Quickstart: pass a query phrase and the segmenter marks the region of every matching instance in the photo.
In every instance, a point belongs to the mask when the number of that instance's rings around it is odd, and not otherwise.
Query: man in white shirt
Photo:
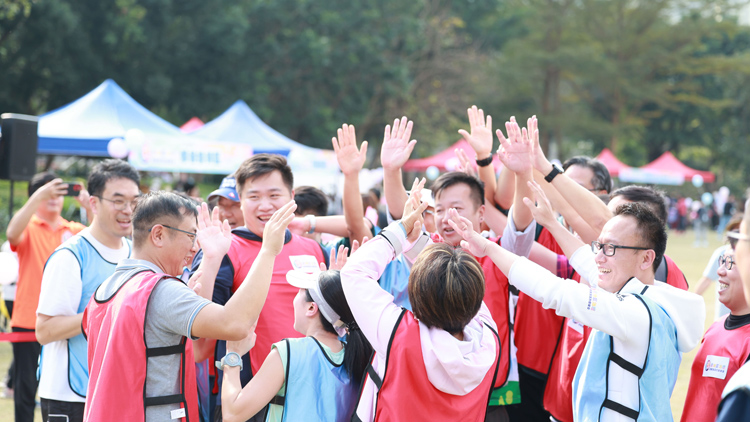
[[[113,273],[118,262],[130,256],[132,247],[128,238],[132,233],[132,211],[138,196],[140,179],[137,170],[122,160],[109,159],[97,164],[89,175],[87,186],[94,218],[91,226],[63,243],[48,259],[42,278],[41,292],[37,311],[36,336],[43,346],[40,361],[39,393],[43,418],[46,422],[50,415],[58,415],[68,421],[82,421],[88,378],[86,341],[81,332],[82,313],[97,287]]]

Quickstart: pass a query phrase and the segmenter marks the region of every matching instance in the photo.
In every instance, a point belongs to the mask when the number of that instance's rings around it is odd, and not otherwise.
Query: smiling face
[[[738,240],[735,249],[735,264],[738,268],[739,274],[744,286],[744,292],[747,303],[750,303],[750,242],[746,240]],[[748,222],[750,210],[747,206],[750,206],[750,200],[746,205],[745,217],[741,223],[739,231],[742,235],[748,236],[748,229],[749,231]]]
[[[95,216],[92,226],[96,225],[98,231],[111,240],[118,240],[123,237],[130,236],[132,232],[132,215],[134,202],[140,193],[137,185],[133,180],[126,178],[111,179],[106,182],[100,198],[92,196],[93,209]],[[129,202],[122,210],[118,209],[117,203],[121,203],[122,201]]]
[[[290,191],[284,182],[281,174],[277,169],[267,174],[255,178],[246,180],[240,191],[241,206],[245,227],[253,233],[261,237],[266,223],[270,218],[274,212],[290,201],[293,197],[293,191]]]
[[[309,323],[309,315],[313,302],[307,301],[307,290],[300,288],[293,301],[294,317],[294,324],[293,328],[298,332],[302,334],[306,334]]]
[[[475,231],[480,231],[480,225],[482,221],[484,212],[484,204],[477,208],[471,197],[472,190],[467,184],[461,183],[456,183],[440,191],[435,200],[435,222],[438,233],[443,238],[444,242],[452,246],[458,246],[462,238],[459,234],[455,232],[449,224],[448,211],[451,208],[455,208],[460,215],[470,220]]]
[[[743,315],[748,313],[748,305],[745,299],[744,288],[738,267],[735,263],[731,269],[727,269],[730,259],[734,260],[735,253],[728,247],[723,256],[727,260],[724,264],[720,264],[717,271],[719,287],[718,300],[728,308],[729,308],[732,314],[737,315]]]
[[[180,276],[184,267],[191,268],[193,258],[198,250],[198,243],[193,241],[195,237],[177,230],[164,228],[169,243],[165,250],[168,251],[170,259],[164,262],[166,273],[171,275]],[[198,226],[197,219],[193,215],[185,216],[179,224],[169,225],[189,233],[197,233]]]
[[[605,256],[602,249],[594,256],[599,270],[599,286],[612,293],[619,291],[626,282],[632,277],[637,277],[645,271],[649,271],[653,261],[653,257],[649,258],[646,250],[640,250],[623,249],[617,248],[613,256]],[[636,219],[629,216],[615,216],[606,223],[598,239],[601,244],[610,243],[615,245],[637,247],[646,247],[640,238]]]
[[[241,206],[241,202],[234,201],[220,195],[216,206],[221,220],[227,220],[231,228],[232,229],[244,225],[244,220]]]

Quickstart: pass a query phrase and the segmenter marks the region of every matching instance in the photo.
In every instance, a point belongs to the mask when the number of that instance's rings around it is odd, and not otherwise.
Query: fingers
[[[384,131],[384,142],[385,144],[388,140],[392,139],[391,134],[391,127],[390,125],[386,125]]]
[[[359,152],[360,155],[366,156],[368,146],[368,142],[367,141],[363,141],[360,147]]]
[[[322,271],[326,271],[327,269],[325,262],[320,262],[319,265],[319,269]],[[333,251],[333,248],[330,250]]]
[[[352,254],[353,254],[359,249],[360,245],[358,241],[356,240],[355,239],[352,243],[352,247],[350,256]],[[363,243],[367,240],[367,236],[363,239]]]
[[[463,138],[465,140],[468,142],[471,137],[469,133],[465,130],[461,129],[457,131]]]

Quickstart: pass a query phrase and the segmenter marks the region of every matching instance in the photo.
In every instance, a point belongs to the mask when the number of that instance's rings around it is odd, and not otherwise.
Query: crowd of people
[[[607,168],[594,158],[572,157],[558,168],[541,151],[536,116],[521,125],[513,117],[493,134],[492,119],[475,106],[468,110],[469,129],[458,131],[474,149],[475,158],[458,150],[459,170],[440,174],[427,189],[425,179],[415,179],[407,191],[401,170],[414,149],[413,122],[404,117],[385,127],[381,153],[385,213],[366,212],[358,178],[367,158],[367,142],[357,143],[354,126],[344,124],[331,141],[344,177],[342,215],[329,215],[329,198],[316,187],[297,185],[283,155],[258,154],[249,158],[200,203],[188,195],[162,191],[141,192],[139,173],[125,161],[110,159],[95,165],[78,200],[93,218],[89,227],[60,218],[66,183],[49,173],[38,174],[29,185],[29,199],[11,220],[6,235],[21,264],[12,324],[14,332],[35,332],[37,342],[14,342],[15,421],[32,421],[38,386],[43,421],[223,421],[619,421],[672,421],[670,400],[683,354],[701,344],[693,364],[682,421],[739,421],[750,412],[750,256],[750,212],[726,223],[729,242],[715,258],[719,300],[729,310],[704,333],[704,298],[690,292],[683,272],[665,253],[670,216],[664,194],[648,186],[625,186],[615,190]],[[498,177],[492,162],[496,155],[504,166]],[[325,243],[321,234],[336,236]]]

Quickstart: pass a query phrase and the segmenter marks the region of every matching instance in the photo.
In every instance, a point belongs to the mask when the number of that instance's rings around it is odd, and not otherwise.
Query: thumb
[[[460,246],[464,249],[469,250],[469,245],[468,241],[464,240],[461,240],[460,242]]]
[[[192,288],[192,289],[196,294],[200,295],[201,290],[202,286],[203,285],[199,282],[197,282]]]
[[[466,131],[463,129],[461,129],[457,131],[464,139],[468,141],[470,137],[470,134]]]

